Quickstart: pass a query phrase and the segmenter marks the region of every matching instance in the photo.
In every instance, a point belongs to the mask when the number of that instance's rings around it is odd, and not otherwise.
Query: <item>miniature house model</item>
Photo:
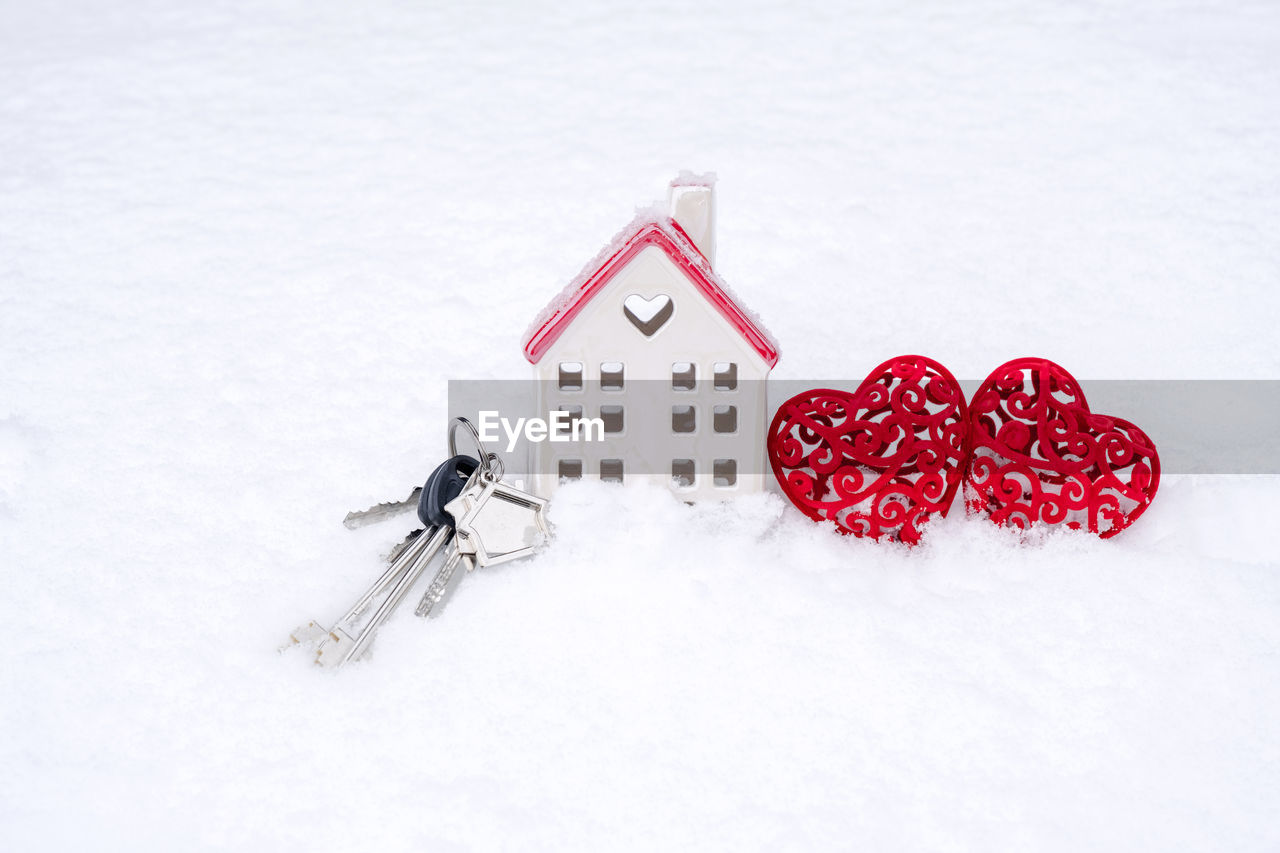
[[[779,357],[776,345],[734,299],[714,271],[715,235],[714,179],[685,174],[671,183],[668,205],[640,213],[533,322],[523,347],[538,380],[540,412],[568,411],[570,418],[601,419],[603,440],[537,443],[530,446],[534,491],[547,497],[561,481],[590,476],[613,482],[644,478],[669,485],[686,500],[721,499],[765,488],[766,378]]]

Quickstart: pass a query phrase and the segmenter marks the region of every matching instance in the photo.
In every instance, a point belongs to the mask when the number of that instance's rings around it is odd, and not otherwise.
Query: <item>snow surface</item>
[[[948,518],[914,551],[835,536],[768,494],[726,506],[687,507],[654,490],[581,485],[558,493],[549,552],[469,577],[444,617],[426,625],[405,612],[381,634],[373,660],[332,677],[275,648],[298,621],[337,616],[375,574],[403,523],[346,531],[345,511],[403,494],[443,453],[446,379],[526,376],[518,335],[538,309],[625,220],[683,167],[718,171],[719,270],[786,348],[776,376],[855,379],[890,355],[922,351],[969,379],[1016,355],[1042,354],[1089,378],[1277,378],[1276,317],[1280,308],[1280,8],[1273,3],[959,4],[578,4],[20,3],[0,3],[0,616],[0,850],[892,849],[1276,850],[1280,843],[1280,566],[1274,536],[1280,489],[1276,478],[1167,478],[1150,513],[1112,542],[1056,533],[1028,543],[984,523]]]

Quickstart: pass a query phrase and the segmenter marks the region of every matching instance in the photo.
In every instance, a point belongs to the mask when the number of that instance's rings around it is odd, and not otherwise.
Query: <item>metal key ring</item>
[[[476,447],[479,451],[479,464],[478,473],[488,482],[496,482],[500,480],[504,471],[503,464],[496,454],[486,451],[473,424],[467,418],[458,416],[450,422],[448,433],[448,440],[450,457],[460,455],[457,447],[456,438],[458,428],[463,425],[471,437]]]

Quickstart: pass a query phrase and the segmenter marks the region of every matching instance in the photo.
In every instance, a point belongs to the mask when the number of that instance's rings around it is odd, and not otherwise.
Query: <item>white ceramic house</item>
[[[669,485],[685,500],[721,499],[765,488],[766,378],[778,359],[778,348],[765,331],[739,306],[715,272],[715,178],[684,174],[671,183],[668,205],[642,212],[543,310],[525,338],[524,351],[538,378],[540,411],[568,410],[574,417],[603,420],[603,440],[532,443],[533,489],[548,497],[562,480],[583,477],[630,481],[641,477]]]

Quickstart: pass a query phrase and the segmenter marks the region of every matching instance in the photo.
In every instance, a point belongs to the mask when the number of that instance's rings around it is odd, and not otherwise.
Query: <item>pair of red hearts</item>
[[[1037,522],[1084,528],[1106,539],[1131,525],[1153,501],[1159,482],[1159,459],[1153,442],[1130,421],[1092,413],[1078,382],[1062,367],[1042,358],[1021,358],[1006,363],[990,374],[968,404],[957,380],[944,366],[926,357],[911,355],[888,360],[871,372],[854,393],[819,388],[790,398],[775,414],[766,443],[772,468],[785,494],[804,514],[855,535],[917,543],[925,521],[947,512],[963,479],[969,511],[986,514],[997,524],[1026,528]]]

